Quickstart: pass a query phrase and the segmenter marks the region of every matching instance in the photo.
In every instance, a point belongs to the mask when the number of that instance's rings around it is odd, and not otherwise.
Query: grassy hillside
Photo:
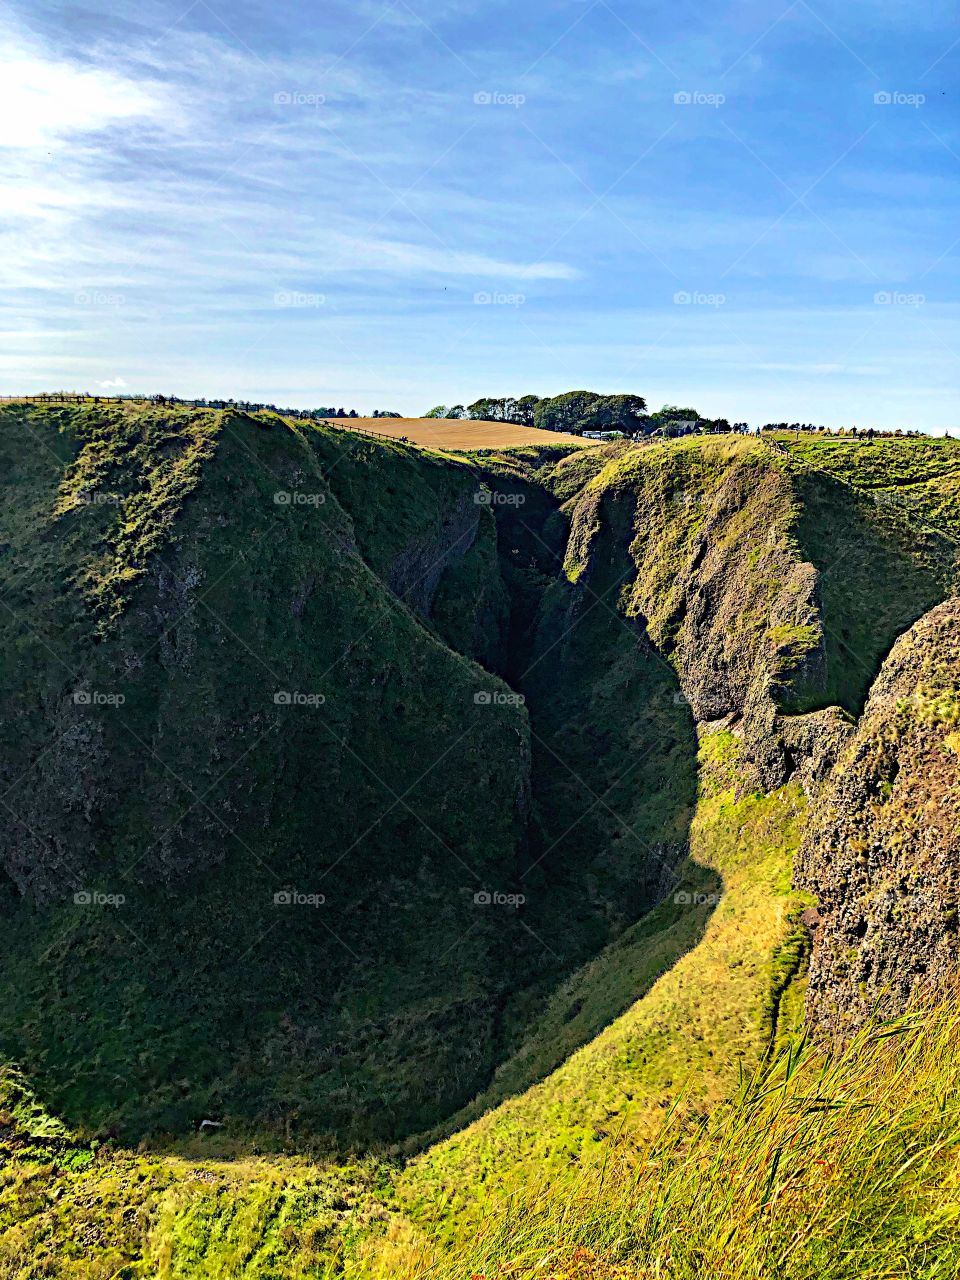
[[[640,1280],[650,1276],[697,1280],[708,1274],[722,1280],[884,1280],[891,1276],[929,1280],[955,1274],[960,1263],[960,1074],[957,1070],[960,1017],[955,989],[942,1004],[920,1002],[908,1015],[887,1023],[871,1023],[834,1059],[803,1043],[789,1044],[745,1078],[729,1099],[702,1121],[692,1121],[678,1108],[668,1112],[654,1142],[641,1155],[616,1149],[603,1167],[572,1176],[559,1193],[556,1182],[534,1178],[471,1236],[435,1257],[396,1236],[381,1275],[449,1280],[464,1276],[548,1280]]]
[[[959,450],[953,443],[706,440],[569,449],[560,444],[452,456],[277,417],[187,410],[11,405],[0,413],[0,666],[0,982],[0,1056],[19,1065],[0,1079],[0,1277],[385,1277],[528,1275],[570,1280],[676,1277],[940,1276],[954,1267],[955,1015],[926,1011],[892,1039],[915,1069],[908,1083],[880,1031],[835,1063],[796,1048],[809,946],[792,864],[839,753],[857,770],[855,718],[895,638],[957,588]]]
[[[748,662],[739,695],[728,702],[730,729],[705,734],[701,796],[690,833],[688,873],[702,893],[722,884],[722,905],[696,922],[668,900],[560,990],[516,1057],[501,1066],[494,1084],[461,1115],[466,1121],[494,1109],[411,1165],[398,1186],[413,1223],[371,1265],[385,1274],[486,1273],[517,1259],[516,1274],[533,1273],[557,1258],[556,1246],[590,1238],[582,1191],[613,1159],[634,1168],[681,1090],[683,1116],[705,1114],[734,1087],[738,1068],[762,1061],[775,1009],[778,1034],[799,1020],[801,987],[790,978],[802,960],[805,932],[790,923],[799,904],[789,893],[791,859],[805,828],[803,795],[795,785],[755,795],[734,762],[758,729],[740,716],[762,695],[791,712],[806,690],[817,688],[816,706],[832,694],[853,710],[896,634],[955,583],[957,544],[950,530],[931,544],[881,507],[861,507],[857,487],[822,472],[816,455],[799,460],[750,442],[685,442],[660,449],[612,451],[607,457],[567,459],[540,476],[547,484],[575,464],[578,481],[561,478],[572,525],[566,567],[568,580],[622,563],[626,550],[638,568],[618,602],[628,615],[636,610],[679,675],[682,688],[707,699],[706,715],[724,711],[709,704],[715,672],[729,681],[742,657]],[[866,561],[870,553],[899,586],[896,599],[878,610],[863,657],[831,645],[830,631],[863,625],[869,610]],[[814,550],[824,563],[844,520],[843,543],[861,564],[846,592],[831,590],[804,553]],[[810,607],[809,634],[789,635],[777,615],[792,599]],[[615,1014],[630,989],[642,998],[578,1052],[581,1031]],[[939,442],[918,442],[916,466],[943,477]],[[866,471],[895,483],[904,459],[894,449],[886,466],[868,453]],[[798,746],[817,734],[779,713]],[[528,1073],[557,1065],[541,1085],[519,1094]],[[588,1257],[557,1275],[594,1275]],[[710,602],[694,615],[686,590]],[[726,609],[756,631],[727,626]],[[824,661],[804,665],[804,658],[817,648]]]
[[[605,1167],[572,1174],[559,1197],[555,1182],[537,1177],[473,1231],[432,1258],[397,1217],[388,1169],[370,1164],[324,1169],[292,1158],[192,1159],[93,1151],[50,1118],[17,1077],[0,1078],[0,1276],[56,1275],[68,1280],[128,1277],[302,1280],[337,1276],[548,1277],[552,1280],[632,1280],[652,1273],[692,1280],[709,1271],[725,1280],[888,1277],[952,1275],[960,1262],[957,1156],[960,1140],[957,1051],[960,1029],[955,999],[940,1006],[920,1005],[909,1017],[865,1029],[844,1053],[831,1061],[808,1045],[787,1045],[741,1084],[707,1119],[690,1121],[678,1107],[665,1114],[653,1141],[641,1156],[617,1142]]]
[[[392,1141],[435,1127],[467,1104],[518,1049],[555,987],[643,914],[682,855],[694,786],[689,711],[674,701],[675,678],[611,606],[578,625],[585,605],[559,573],[564,533],[554,496],[525,479],[530,506],[510,506],[494,471],[351,432],[247,415],[163,408],[11,406],[0,412],[0,449],[13,483],[3,489],[4,609],[0,618],[0,779],[9,820],[0,837],[1,967],[10,996],[0,1009],[0,1049],[25,1067],[69,1120],[126,1137],[187,1132],[205,1115],[276,1144]],[[566,451],[554,446],[533,456],[554,461]]]
[[[825,630],[826,678],[822,686],[795,705],[839,703],[856,714],[862,710],[870,686],[894,639],[931,607],[956,589],[960,572],[960,442],[949,439],[879,440],[863,445],[825,441],[815,444],[789,443],[789,452],[802,469],[795,469],[802,504],[795,534],[800,551],[818,570]]]
[[[432,1260],[397,1219],[388,1169],[370,1164],[326,1169],[291,1158],[191,1159],[93,1151],[49,1116],[17,1076],[0,1077],[0,1274],[5,1277],[55,1275],[67,1280],[149,1277],[159,1280],[300,1279],[347,1275],[548,1277],[552,1280],[632,1280],[652,1273],[694,1280],[708,1271],[726,1280],[915,1276],[927,1279],[954,1274],[960,1262],[957,1157],[960,1141],[957,1054],[960,1026],[955,998],[939,1006],[919,1005],[909,1017],[865,1029],[840,1057],[827,1060],[810,1046],[787,1046],[752,1074],[705,1120],[690,1122],[674,1107],[641,1157],[617,1143],[605,1167],[572,1174],[559,1197],[554,1182],[537,1177],[481,1226]]]
[[[506,1102],[414,1163],[400,1181],[400,1192],[411,1213],[430,1232],[442,1224],[457,1237],[536,1179],[548,1179],[560,1197],[590,1169],[604,1166],[614,1148],[636,1148],[654,1135],[664,1112],[682,1093],[686,1106],[705,1113],[736,1085],[738,1069],[757,1063],[774,1030],[771,1020],[777,956],[793,931],[789,920],[800,907],[790,888],[791,859],[803,829],[805,803],[799,788],[787,788],[770,796],[736,796],[737,752],[733,738],[722,735],[706,738],[701,754],[707,770],[691,837],[690,860],[678,890],[638,928],[601,956],[563,993],[569,1005],[579,998],[578,1014],[590,1019],[592,1002],[612,1002],[636,990],[648,992],[537,1086]],[[563,1019],[555,1012],[537,1036],[538,1051],[546,1055]]]
[[[130,1280],[134,1277],[168,1280],[240,1280],[301,1280],[337,1274],[350,1235],[384,1220],[390,1170],[370,1162],[324,1167],[302,1159],[235,1154],[211,1157],[197,1138],[193,1158],[112,1150],[110,1145],[85,1140],[49,1114],[20,1075],[8,1070],[0,1074],[0,1277],[15,1278],[55,1276],[60,1280]]]
[[[0,1044],[34,1074],[67,1116],[104,1130],[182,1132],[206,1114],[291,1135],[395,1136],[426,1125],[473,1094],[497,1062],[503,1001],[540,948],[511,909],[479,910],[475,893],[513,891],[527,837],[529,789],[528,715],[501,683],[441,643],[419,615],[431,583],[490,512],[472,503],[477,484],[467,469],[340,432],[302,432],[273,417],[12,408],[3,412],[0,439],[14,484],[3,488],[6,559],[0,700],[4,796],[3,981]],[[472,1029],[469,1053],[455,1046],[457,1027]]]

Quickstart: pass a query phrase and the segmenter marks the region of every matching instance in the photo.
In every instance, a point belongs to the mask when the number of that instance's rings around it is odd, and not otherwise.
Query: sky
[[[176,0],[101,0],[93,7],[7,0],[0,25],[0,393],[115,389],[419,414],[437,404],[468,403],[482,395],[554,394],[573,388],[644,394],[650,405],[692,405],[708,417],[957,431],[960,372],[960,27],[955,4],[934,0],[655,3],[623,0]]]

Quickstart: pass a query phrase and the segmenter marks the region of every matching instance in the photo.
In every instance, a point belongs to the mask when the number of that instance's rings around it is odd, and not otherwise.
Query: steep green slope
[[[878,661],[897,633],[928,601],[947,593],[956,573],[958,541],[948,532],[931,543],[882,509],[879,518],[816,465],[749,442],[693,442],[660,449],[622,451],[598,469],[581,462],[587,484],[566,488],[571,527],[565,573],[573,581],[615,561],[610,541],[627,550],[637,569],[618,599],[625,614],[642,619],[652,641],[677,671],[684,698],[701,721],[708,758],[689,846],[695,876],[714,871],[724,886],[721,906],[696,926],[681,917],[687,955],[673,951],[677,917],[673,904],[661,906],[559,992],[544,1020],[535,1024],[520,1056],[500,1069],[496,1083],[463,1116],[468,1120],[520,1088],[532,1063],[549,1066],[571,1050],[596,1007],[615,1013],[618,994],[635,982],[639,1002],[532,1090],[506,1102],[411,1166],[399,1185],[419,1230],[385,1258],[385,1273],[429,1264],[431,1239],[463,1244],[480,1223],[502,1213],[520,1228],[529,1186],[543,1186],[553,1211],[573,1196],[579,1181],[617,1152],[641,1150],[684,1079],[684,1111],[708,1109],[732,1084],[737,1063],[759,1061],[772,1009],[779,1028],[799,1016],[798,993],[789,982],[805,946],[805,930],[787,924],[791,863],[806,824],[788,806],[806,807],[801,789],[816,797],[850,730],[848,717],[832,711],[798,716],[793,709],[814,690],[820,703],[832,689],[852,708],[862,696],[863,677],[857,663],[838,661],[827,636],[832,628],[848,631],[863,624],[866,593],[856,572],[849,592],[822,591],[822,573],[803,553],[830,551],[822,512],[832,512],[831,534],[846,520],[845,536],[860,558],[870,553],[898,586],[895,604],[878,608],[865,663]],[[726,771],[738,757],[732,791],[716,796],[717,748]],[[719,956],[732,966],[734,980],[727,982]],[[770,784],[793,777],[786,789]]]
[[[561,1189],[539,1177],[438,1258],[415,1242],[396,1219],[387,1169],[371,1165],[321,1169],[296,1159],[188,1160],[90,1150],[47,1114],[16,1077],[0,1076],[0,1274],[11,1277],[55,1275],[66,1280],[113,1280],[116,1276],[173,1280],[388,1276],[393,1280],[430,1276],[437,1280],[494,1274],[555,1280],[632,1280],[658,1270],[679,1280],[700,1280],[706,1269],[724,1280],[882,1279],[893,1274],[930,1278],[955,1274],[960,1258],[958,1014],[955,991],[938,1008],[922,1004],[899,1022],[869,1025],[841,1056],[827,1061],[809,1046],[791,1044],[743,1082],[729,1101],[693,1125],[675,1108],[640,1161],[627,1144],[616,1144],[604,1168],[572,1176]]]
[[[489,1084],[498,1065],[516,1053],[556,986],[635,921],[669,888],[684,850],[694,787],[691,725],[671,671],[609,601],[602,609],[559,572],[566,530],[554,496],[535,480],[536,466],[555,465],[563,450],[516,461],[525,504],[509,502],[494,468],[278,418],[151,408],[7,408],[0,417],[0,438],[12,483],[5,488],[0,780],[8,821],[0,838],[3,975],[11,994],[0,1013],[0,1047],[25,1065],[69,1119],[129,1136],[183,1132],[205,1115],[288,1142],[396,1140],[441,1124]],[[599,564],[593,593],[616,598]]]
[[[821,442],[818,447],[793,442],[787,447],[796,464],[802,508],[796,531],[798,546],[817,569],[824,622],[825,673],[819,688],[798,691],[795,707],[838,703],[859,715],[871,684],[895,638],[935,604],[957,588],[960,535],[960,441],[942,440],[880,440],[865,444]]]
[[[11,1076],[0,1101],[0,1263],[20,1278],[25,1251],[68,1276],[420,1276],[433,1268],[619,1280],[652,1258],[662,1275],[693,1276],[707,1260],[722,1275],[806,1276],[823,1257],[797,1252],[808,1273],[775,1252],[798,1224],[785,1210],[767,1251],[759,1230],[724,1252],[740,1225],[701,1213],[713,1178],[772,1156],[752,1118],[763,1113],[781,1161],[795,1155],[762,1083],[730,1112],[722,1105],[799,1023],[809,939],[791,877],[795,851],[841,846],[857,901],[850,905],[828,859],[806,862],[830,932],[852,947],[853,905],[890,944],[936,932],[938,973],[949,968],[954,851],[937,826],[935,912],[912,931],[870,896],[889,863],[895,899],[917,881],[908,857],[924,805],[948,794],[953,708],[943,673],[960,543],[955,484],[960,452],[951,442],[888,442],[843,453],[833,442],[698,441],[451,458],[275,418],[169,411],[29,410],[0,410],[0,461],[7,469],[0,541],[0,792],[10,820],[1,832],[0,1045],[72,1126],[63,1130]],[[907,708],[854,720],[892,644],[917,617],[937,660],[935,688],[910,684]],[[427,1136],[444,1139],[403,1168],[248,1155],[254,1143],[296,1152],[396,1140],[411,1151]],[[653,1158],[702,1234],[681,1250],[659,1231],[673,1210],[633,1175]],[[939,1266],[951,1207],[888,1164],[885,1185],[912,1186],[933,1206],[919,1236]],[[894,1133],[925,1145],[923,1169],[942,1169],[929,1126],[916,1124],[940,1073]],[[92,1127],[116,1140],[165,1134],[178,1156],[89,1147]],[[839,991],[850,973],[831,967],[821,931],[814,936],[814,990]],[[871,847],[859,850],[839,801],[867,795]],[[712,1166],[687,1140],[706,1116],[724,1158]],[[604,1224],[597,1179],[616,1165],[622,1180]],[[854,1135],[842,1126],[816,1133],[827,1161]],[[870,1237],[853,1225],[842,1238],[864,1265]],[[202,1117],[227,1121],[217,1136],[183,1140]],[[886,776],[900,749],[927,765]],[[905,638],[889,657],[896,674],[917,648]],[[678,1118],[680,1146],[658,1136],[665,1114]],[[727,1217],[768,1211],[730,1195]],[[843,1177],[830,1177],[831,1204],[843,1204]],[[645,1225],[626,1236],[620,1211]]]
[[[247,1155],[211,1157],[199,1139],[193,1158],[112,1150],[109,1145],[86,1141],[49,1114],[20,1075],[8,1070],[0,1071],[0,1277],[56,1277],[60,1280],[130,1280],[134,1277],[168,1280],[264,1280],[306,1280],[338,1273],[348,1233],[385,1220],[390,1170],[370,1162],[325,1167],[304,1159]]]
[[[526,836],[529,749],[526,712],[512,698],[479,705],[475,694],[505,687],[442,645],[374,571],[432,533],[431,510],[476,488],[466,470],[409,458],[395,510],[377,471],[371,478],[362,557],[355,523],[337,500],[331,482],[369,466],[369,446],[351,437],[300,434],[278,420],[203,420],[208,461],[172,513],[162,491],[173,466],[194,446],[195,420],[157,414],[110,426],[92,409],[63,419],[4,414],[3,447],[33,484],[4,489],[11,575],[4,580],[2,722],[4,831],[2,1042],[42,1080],[59,1107],[88,1124],[180,1131],[206,1114],[248,1117],[277,1131],[390,1136],[424,1125],[471,1095],[496,1061],[500,1005],[534,945],[513,910],[479,911],[474,893],[512,890]],[[471,1027],[466,1054],[453,1030]],[[109,501],[74,501],[81,488]],[[105,434],[112,438],[114,459],[103,462]],[[422,589],[415,571],[403,589]],[[51,454],[70,463],[62,476]]]
[[[616,1146],[601,1169],[588,1169],[558,1186],[548,1179],[533,1180],[471,1232],[438,1255],[394,1231],[373,1274],[397,1280],[506,1276],[521,1280],[646,1280],[650,1276],[697,1280],[887,1280],[892,1276],[932,1280],[955,1275],[960,1265],[960,1058],[960,1012],[955,981],[938,1002],[916,1001],[906,1015],[892,1021],[872,1021],[833,1058],[802,1041],[791,1042],[743,1080],[732,1096],[706,1117],[692,1120],[678,1107],[667,1114],[654,1142],[641,1154]]]
[[[706,1112],[735,1085],[740,1065],[756,1063],[773,1030],[770,1019],[775,981],[775,957],[790,933],[789,917],[800,908],[790,889],[791,860],[803,829],[805,802],[798,787],[736,799],[739,770],[735,743],[724,737],[705,740],[702,757],[707,769],[691,839],[690,862],[679,888],[636,932],[624,938],[578,979],[584,991],[613,974],[627,985],[640,964],[663,968],[642,998],[537,1086],[497,1108],[414,1163],[400,1181],[400,1193],[425,1230],[461,1240],[471,1227],[534,1181],[549,1180],[560,1199],[590,1168],[601,1167],[615,1149],[636,1147],[655,1133],[665,1108],[682,1095],[686,1106]]]

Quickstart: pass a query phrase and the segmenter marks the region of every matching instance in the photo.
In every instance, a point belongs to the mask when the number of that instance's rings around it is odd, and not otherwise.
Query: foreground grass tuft
[[[436,1280],[536,1277],[540,1280],[696,1280],[708,1275],[716,1280],[847,1280],[893,1276],[921,1280],[957,1275],[960,1266],[960,1005],[955,993],[945,1005],[918,1004],[911,1013],[893,1022],[874,1022],[834,1056],[805,1041],[786,1046],[743,1082],[733,1099],[693,1127],[677,1105],[666,1118],[661,1134],[638,1164],[625,1152],[560,1197],[549,1183],[512,1197],[460,1253],[437,1260],[423,1253],[393,1275]]]

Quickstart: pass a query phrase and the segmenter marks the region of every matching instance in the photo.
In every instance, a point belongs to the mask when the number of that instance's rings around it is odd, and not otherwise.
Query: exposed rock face
[[[437,529],[427,536],[422,535],[406,546],[391,565],[387,583],[393,591],[421,616],[428,617],[440,582],[447,568],[463,559],[476,541],[480,515],[485,508],[473,500],[474,493],[465,493],[442,515]]]
[[[753,441],[708,441],[573,457],[551,485],[516,460],[457,463],[320,429],[290,430],[277,419],[153,410],[37,412],[7,406],[0,422],[0,522],[7,542],[0,634],[0,962],[12,976],[0,1009],[0,1038],[49,1071],[72,1105],[138,1132],[172,1132],[229,1106],[254,1120],[297,1114],[314,1129],[362,1142],[402,1139],[459,1110],[499,1069],[533,1003],[672,891],[698,797],[696,720],[733,731],[752,770],[745,787],[770,789],[793,777],[817,789],[853,733],[851,721],[828,703],[851,682],[834,635],[858,651],[869,634],[868,676],[895,635],[944,595],[930,574],[916,579],[907,536],[886,544],[853,518],[840,481],[802,491],[791,463]],[[915,946],[922,970],[945,965],[952,953],[954,793],[950,647],[957,616],[946,612],[883,677],[906,686],[914,721],[877,702],[832,786],[835,809],[805,868],[824,905],[815,992],[839,1003],[862,978],[839,968],[864,943],[862,973],[881,982],[883,961],[902,978]],[[882,914],[900,876],[922,904],[904,926]],[[844,599],[829,568],[848,545],[862,552],[858,580],[845,563]],[[878,578],[901,611],[876,625]],[[54,448],[69,462],[63,478],[48,462]],[[922,669],[928,653],[944,657],[944,672]]]
[[[5,759],[0,766],[0,784],[7,792],[19,788],[18,810],[5,809],[0,837],[0,864],[21,891],[39,900],[56,898],[82,890],[85,886],[84,875],[96,852],[91,832],[91,819],[102,804],[109,789],[103,782],[107,762],[101,724],[84,714],[84,708],[70,696],[64,699],[55,716],[52,742],[44,760],[40,762],[43,772],[39,781],[34,773],[28,779],[33,785],[23,786],[23,776]],[[50,791],[59,799],[55,808],[50,801]]]
[[[625,611],[644,623],[652,644],[672,665],[697,723],[723,722],[737,733],[758,785],[769,791],[795,776],[812,786],[830,770],[850,729],[850,721],[835,707],[803,715],[786,715],[783,708],[824,688],[827,662],[819,572],[799,552],[793,536],[798,498],[791,478],[766,448],[745,442],[727,448],[675,454],[667,471],[652,454],[639,454],[611,467],[584,491],[573,510],[567,569],[578,575],[588,573],[600,531],[615,527],[636,568],[624,588]]]
[[[829,707],[809,714],[777,718],[781,747],[788,776],[795,771],[806,790],[813,791],[828,776],[852,731],[852,721],[842,710],[836,707]]]
[[[944,978],[958,958],[958,900],[960,896],[960,599],[953,598],[931,610],[896,642],[874,685],[863,718],[829,779],[820,812],[802,847],[797,871],[799,884],[817,895],[819,902],[808,993],[808,1012],[814,1026],[827,1034],[851,1030],[877,1006],[891,1012],[902,1009],[919,982]]]

